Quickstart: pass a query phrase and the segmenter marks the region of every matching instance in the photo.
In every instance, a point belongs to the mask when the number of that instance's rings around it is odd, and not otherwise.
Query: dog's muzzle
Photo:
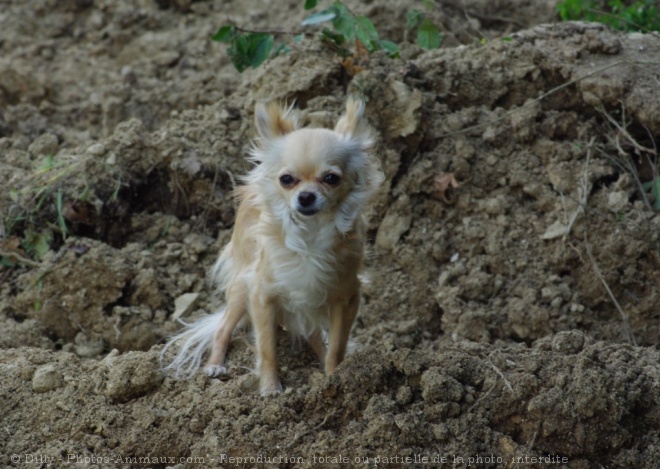
[[[318,198],[316,194],[312,192],[305,191],[298,194],[297,201],[297,211],[306,216],[310,216],[315,214],[319,211],[318,202],[317,204]]]

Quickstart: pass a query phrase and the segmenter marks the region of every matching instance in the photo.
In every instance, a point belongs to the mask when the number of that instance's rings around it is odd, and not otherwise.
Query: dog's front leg
[[[282,387],[280,383],[277,362],[277,311],[275,299],[264,295],[257,289],[252,294],[250,300],[250,313],[254,329],[257,349],[257,365],[260,381],[260,394],[264,396],[276,394],[282,391]]]
[[[331,307],[330,316],[329,341],[328,348],[325,360],[325,368],[326,374],[332,373],[344,358],[351,329],[357,313],[359,305],[359,293],[356,292],[349,301],[336,304]]]
[[[326,346],[324,342],[322,333],[320,329],[316,329],[307,337],[307,341],[313,350],[317,355],[321,363],[324,364],[326,356]]]

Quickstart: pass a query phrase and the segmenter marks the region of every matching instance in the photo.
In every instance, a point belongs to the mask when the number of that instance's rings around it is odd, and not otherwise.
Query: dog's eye
[[[280,176],[279,180],[282,186],[289,186],[293,184],[295,180],[294,179],[293,177],[287,174]]]
[[[327,174],[323,179],[323,182],[331,186],[334,186],[340,183],[340,176],[330,173],[331,174]]]

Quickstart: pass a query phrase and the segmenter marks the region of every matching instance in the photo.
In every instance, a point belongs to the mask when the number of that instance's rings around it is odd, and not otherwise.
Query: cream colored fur
[[[373,140],[364,116],[364,103],[348,98],[346,111],[333,130],[299,128],[294,111],[273,103],[257,106],[255,117],[258,137],[248,158],[256,165],[243,179],[244,184],[236,191],[240,204],[231,241],[223,250],[212,272],[213,281],[218,289],[225,292],[227,303],[223,310],[188,327],[170,341],[163,352],[176,343],[182,343],[179,353],[166,369],[181,377],[190,377],[200,365],[202,354],[211,347],[211,353],[204,370],[210,377],[225,373],[225,358],[233,330],[242,319],[248,317],[254,329],[261,394],[266,395],[281,392],[276,353],[276,334],[278,325],[305,338],[324,364],[327,373],[331,373],[344,357],[351,327],[357,313],[360,295],[359,275],[364,255],[366,229],[362,214],[363,208],[384,179],[372,154]]]

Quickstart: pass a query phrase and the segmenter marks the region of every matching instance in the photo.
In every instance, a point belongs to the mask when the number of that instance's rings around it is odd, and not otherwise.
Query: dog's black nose
[[[314,193],[310,192],[301,192],[298,196],[298,200],[301,207],[308,207],[312,205],[316,200],[316,196]]]

